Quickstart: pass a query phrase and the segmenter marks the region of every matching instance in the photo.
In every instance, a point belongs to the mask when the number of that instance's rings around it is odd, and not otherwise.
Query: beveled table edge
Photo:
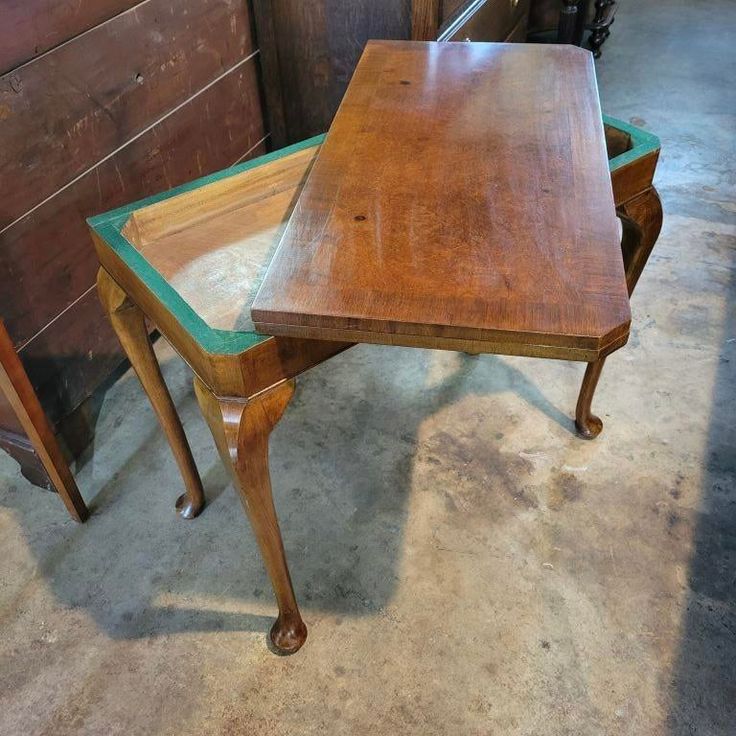
[[[576,337],[577,344],[551,344],[543,334],[521,333],[522,338],[518,335],[499,331],[482,339],[446,337],[394,332],[377,333],[369,331],[284,324],[273,324],[253,319],[256,330],[266,335],[348,342],[479,353],[499,354],[589,362],[605,357],[627,343],[630,332],[630,320],[612,330],[597,342],[595,338],[587,338],[585,346],[580,344],[580,336]]]

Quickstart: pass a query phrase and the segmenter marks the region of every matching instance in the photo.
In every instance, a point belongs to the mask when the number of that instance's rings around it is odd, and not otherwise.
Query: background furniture
[[[74,457],[88,444],[94,429],[95,407],[89,396],[107,381],[125,358],[93,291],[98,264],[85,226],[85,217],[265,152],[267,130],[263,125],[258,78],[258,57],[247,3],[240,0],[104,0],[64,4],[47,0],[3,0],[0,29],[0,204],[0,315],[59,443]],[[0,393],[0,447],[18,459],[25,475],[39,484],[48,483],[39,455],[20,424],[7,398]]]
[[[529,41],[554,41],[560,43],[571,43],[580,46],[585,42],[584,35],[586,31],[591,31],[586,42],[596,58],[601,56],[601,47],[610,34],[610,28],[614,21],[614,16],[617,6],[616,0],[556,0],[531,0],[528,34]]]
[[[57,491],[72,517],[77,521],[82,522],[88,517],[89,513],[47,419],[12,344],[2,321],[0,319],[0,389],[14,412],[20,427],[28,438],[32,448],[42,463],[46,476],[38,482],[48,482],[49,486]]]
[[[365,45],[368,39],[480,41],[525,41],[529,0],[370,0],[343,2],[319,0],[307,3],[297,3],[290,0],[253,0],[256,33],[260,46],[266,109],[275,148],[324,132],[328,129]]]

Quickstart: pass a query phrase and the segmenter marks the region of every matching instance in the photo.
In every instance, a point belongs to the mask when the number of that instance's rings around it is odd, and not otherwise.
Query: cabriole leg
[[[231,473],[245,510],[249,518],[276,596],[279,612],[270,634],[271,641],[278,651],[285,654],[296,652],[306,640],[307,630],[301,618],[293,590],[273,501],[268,460],[268,446],[270,433],[280,418],[293,394],[293,381],[288,381],[250,399],[216,397],[199,379],[195,378],[195,392],[204,416],[209,425],[222,460]]]
[[[129,360],[139,378],[165,433],[183,478],[186,491],[176,502],[176,507],[181,517],[191,519],[197,516],[203,508],[205,501],[201,481],[177,412],[163,378],[150,340],[143,313],[104,269],[99,269],[97,283],[100,300],[111,321],[112,325]]]
[[[622,250],[628,291],[631,296],[652,251],[660,232],[662,223],[662,211],[660,199],[654,186],[622,205],[617,211],[622,223]],[[606,358],[602,358],[588,364],[579,395],[576,411],[576,427],[579,435],[586,439],[592,439],[599,435],[603,427],[601,419],[591,413],[591,402]]]
[[[591,413],[591,406],[594,393],[606,358],[602,358],[596,361],[588,363],[577,403],[575,424],[579,435],[585,439],[594,439],[602,431],[602,420]]]

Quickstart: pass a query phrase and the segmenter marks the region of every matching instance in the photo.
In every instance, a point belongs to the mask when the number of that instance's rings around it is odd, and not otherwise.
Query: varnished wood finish
[[[319,148],[315,146],[289,156],[176,196],[138,210],[128,220],[124,231],[131,244],[146,257],[156,270],[176,286],[176,290],[211,328],[226,330],[248,329],[252,284],[247,280],[258,276],[259,262],[268,257],[293,206],[296,191],[306,175]],[[250,397],[319,363],[349,347],[352,343],[327,341],[263,337],[250,349],[233,354],[207,350],[93,229],[92,235],[101,265],[154,323],[190,365],[198,376],[219,395]],[[203,288],[212,271],[216,272],[218,284]],[[210,296],[213,289],[218,296],[214,301]]]
[[[622,249],[629,295],[633,292],[660,232],[662,221],[662,211],[660,199],[655,189],[651,188],[621,206],[618,211],[622,221],[623,232]],[[589,363],[584,377],[576,409],[576,427],[580,436],[586,439],[593,439],[601,432],[603,424],[601,419],[592,413],[591,406],[593,395],[601,374],[605,358]]]
[[[592,401],[605,361],[605,357],[592,362],[587,365],[578,399],[576,409],[575,425],[579,436],[589,440],[598,436],[602,430],[602,420],[591,412]]]
[[[104,267],[131,298],[154,322],[160,331],[205,383],[223,395],[248,397],[260,392],[285,379],[293,377],[339,353],[350,347],[354,343],[283,338],[272,338],[259,343],[247,351],[236,355],[213,354],[206,351],[146,287],[111,253],[103,251],[100,259]]]
[[[80,494],[73,476],[57,442],[53,432],[2,322],[0,320],[0,391],[8,401],[40,460],[53,486],[58,493],[71,516],[77,521],[82,522],[88,518],[89,512]]]
[[[370,42],[308,180],[252,308],[253,322],[266,334],[455,349],[460,340],[482,351],[590,360],[607,354],[627,340],[630,314],[591,56],[573,47],[490,44]]]
[[[351,346],[347,343],[255,336],[251,347],[228,353],[209,350],[162,299],[93,227],[93,237],[101,264],[99,291],[104,303],[110,303],[113,320],[131,320],[118,331],[134,365],[138,363],[152,390],[143,382],[155,408],[166,415],[171,405],[163,382],[147,361],[155,359],[142,321],[144,312],[194,370],[196,394],[223,458],[233,474],[263,554],[279,604],[279,616],[270,635],[275,647],[284,654],[298,650],[307,635],[294,598],[272,501],[267,455],[269,434],[292,394],[294,376]],[[159,275],[163,275],[200,315],[203,330],[248,330],[249,304],[246,293],[249,280],[258,278],[259,263],[266,258],[291,210],[295,196],[320,146],[315,145],[258,167],[222,177],[189,191],[169,196],[125,215],[124,237]],[[190,457],[180,426],[166,419],[162,422],[177,459]],[[197,477],[193,465],[179,462],[186,483]],[[219,281],[211,288],[205,285],[210,276]]]
[[[412,7],[411,39],[417,41],[431,41],[436,40],[441,16],[441,0],[413,0]]]
[[[279,615],[270,636],[279,652],[295,652],[305,641],[306,629],[298,611],[273,504],[268,463],[268,437],[293,393],[293,376],[350,346],[348,330],[335,331],[337,341],[263,336],[249,331],[248,309],[253,286],[290,212],[318,153],[319,144],[312,141],[264,159],[252,168],[245,165],[133,207],[108,213],[90,221],[101,265],[112,275],[101,278],[103,292],[112,277],[126,297],[126,305],[138,305],[194,370],[197,397],[223,459],[232,473],[258,541],[279,603]],[[634,238],[623,252],[632,252],[632,263],[641,264],[640,234],[652,230],[633,220],[650,206],[647,184],[635,181],[630,169],[639,161],[631,155],[629,165],[620,167],[614,180],[638,192],[631,202],[619,202],[629,207],[631,217],[624,213],[625,243]],[[511,354],[519,345],[510,341],[494,344],[458,338],[445,338],[441,347],[477,352],[493,349]],[[602,360],[590,365],[588,378],[579,401],[578,418],[586,419]],[[610,150],[624,154],[631,146],[631,136],[611,137]],[[546,345],[539,352],[548,357],[570,357],[572,348]],[[150,350],[144,329],[138,329],[134,340],[142,351]],[[521,344],[521,354],[529,354],[534,345]],[[405,344],[412,336],[398,335],[399,344]],[[218,283],[210,287],[206,282],[212,274]],[[390,343],[394,336],[385,333],[383,341]]]
[[[176,506],[182,518],[191,519],[200,514],[205,502],[201,481],[177,412],[165,383],[148,334],[144,314],[127,296],[104,269],[100,269],[97,284],[100,299],[125,352],[138,376],[166,435],[185,483],[186,493],[177,499]]]
[[[657,190],[653,187],[623,204],[618,210],[626,225],[627,220],[635,226],[635,231],[630,237],[623,240],[622,244],[629,295],[633,293],[661,230],[663,216],[661,203]]]
[[[272,496],[270,474],[268,463],[268,441],[271,431],[282,415],[294,391],[293,381],[287,381],[248,400],[215,396],[199,379],[195,379],[195,391],[203,414],[210,427],[221,458],[230,471],[257,540],[277,599],[279,613],[270,633],[272,643],[279,652],[289,654],[298,650],[306,640],[307,630],[299,612],[288,568]]]
[[[439,27],[435,38],[440,41],[485,42],[506,41],[519,32],[519,27],[525,28],[529,7],[529,0],[474,0],[461,4],[456,13]]]

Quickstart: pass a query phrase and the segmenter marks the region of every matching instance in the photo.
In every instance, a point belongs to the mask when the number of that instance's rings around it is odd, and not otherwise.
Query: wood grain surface
[[[42,57],[0,78],[0,115],[3,145],[0,149],[0,179],[3,183],[0,204],[0,230],[34,206],[132,138],[252,52],[248,12],[235,12],[235,0],[202,0],[177,4],[171,0],[149,0],[134,12],[125,13],[72,40]]]
[[[145,208],[133,214],[122,233],[135,246],[154,269],[162,275],[196,313],[212,328],[231,331],[253,331],[250,307],[282,234],[306,176],[319,148],[314,146],[243,173]]]
[[[373,41],[367,47],[252,308],[255,326],[266,334],[447,348],[461,341],[476,342],[478,350],[591,360],[618,347],[627,340],[630,312],[591,54],[572,47],[492,44],[447,44]]]
[[[0,321],[0,392],[9,403],[42,463],[50,481],[66,506],[71,516],[77,521],[83,521],[88,517],[89,513],[66,461],[54,435],[53,431],[33,389],[1,320]]]
[[[155,192],[167,189],[233,163],[260,141],[264,134],[259,103],[255,59],[250,60],[104,162],[0,235],[0,306],[1,312],[16,346],[28,339],[62,310],[70,305],[95,283],[97,265],[84,218]]]
[[[282,101],[287,143],[294,143],[325,132],[331,122],[366,43],[370,39],[409,38],[411,25],[411,0],[352,0],[345,2],[330,0],[314,0],[310,2],[296,2],[292,0],[253,0],[258,40],[272,38],[276,49],[275,55],[270,48],[262,59],[264,70],[264,90],[269,110],[274,111]],[[272,21],[264,29],[263,18]],[[274,61],[278,62],[278,69],[273,71]]]
[[[140,0],[94,0],[90,2],[74,2],[54,0],[2,0],[3,41],[0,45],[0,74],[24,63],[58,45],[139,4]]]
[[[253,59],[109,160],[0,237],[0,283],[16,285],[14,289],[0,289],[0,312],[8,316],[7,327],[16,343],[30,339],[20,353],[32,382],[52,423],[74,409],[88,394],[90,385],[97,385],[122,361],[122,353],[92,287],[98,266],[84,217],[177,185],[232,163],[261,140],[262,130],[258,102]],[[58,314],[54,321],[34,337],[34,328]],[[253,156],[263,152],[262,143],[251,150]]]

